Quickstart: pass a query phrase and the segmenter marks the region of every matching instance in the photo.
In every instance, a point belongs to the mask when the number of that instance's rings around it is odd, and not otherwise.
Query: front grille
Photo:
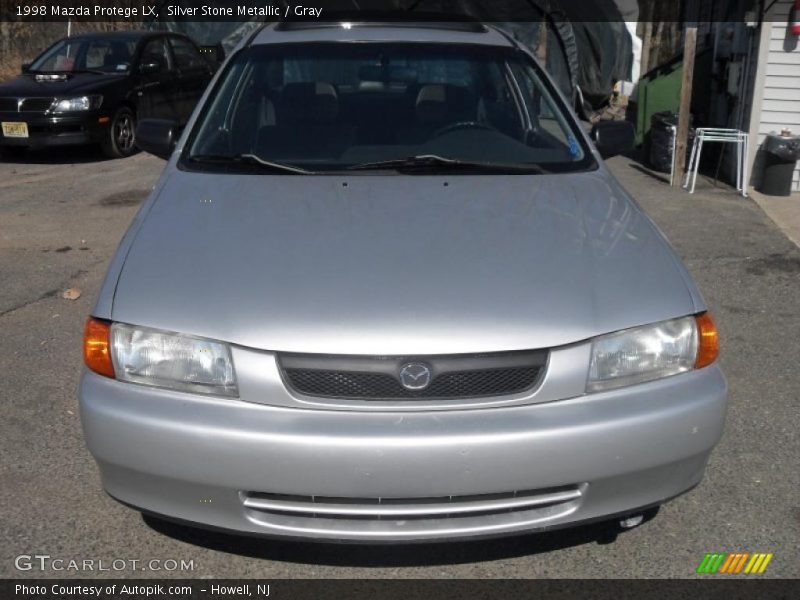
[[[399,498],[303,496],[250,491],[239,494],[247,516],[251,521],[275,533],[295,533],[341,539],[418,539],[457,535],[470,535],[524,529],[545,525],[549,522],[574,512],[580,505],[586,492],[587,484],[577,484],[542,489],[489,494]]]
[[[0,98],[0,111],[7,112],[46,112],[51,106],[54,99],[50,97],[12,98]]]
[[[247,508],[261,511],[312,517],[384,519],[388,518],[421,519],[436,517],[450,517],[512,512],[580,500],[583,489],[577,484],[553,488],[477,495],[398,498],[355,498],[278,494],[262,492],[243,492],[243,503]]]
[[[335,357],[307,355],[279,355],[279,361],[284,379],[290,389],[307,396],[347,399],[380,400],[407,399],[462,399],[511,395],[531,389],[540,379],[546,363],[547,353],[542,351],[531,351],[477,355],[464,355],[418,358],[410,357]],[[422,363],[431,370],[430,383],[423,389],[408,389],[401,384],[400,373],[403,367],[410,363]]]
[[[539,371],[539,367],[497,369],[443,374],[435,378],[425,390],[417,391],[405,389],[396,378],[386,374],[381,374],[295,369],[287,369],[286,373],[292,387],[301,393],[312,396],[325,396],[343,398],[379,399],[416,398],[465,398],[504,395],[521,392],[533,385],[537,378]]]
[[[22,104],[21,112],[43,112],[49,109],[53,102],[53,98],[25,98]]]

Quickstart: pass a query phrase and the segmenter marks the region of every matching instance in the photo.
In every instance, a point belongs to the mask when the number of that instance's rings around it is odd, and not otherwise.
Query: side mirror
[[[169,159],[175,147],[178,136],[178,128],[177,123],[171,120],[161,119],[142,119],[139,123],[136,130],[136,144],[141,150],[164,159]]]
[[[139,71],[142,74],[154,74],[158,73],[162,71],[162,67],[159,63],[155,62],[150,62],[146,63],[140,64]]]
[[[591,131],[591,136],[599,153],[604,159],[627,152],[633,149],[635,138],[635,132],[633,124],[627,121],[600,121],[594,125]]]
[[[21,68],[21,72],[23,73],[27,73],[30,67],[30,63],[22,63]]]

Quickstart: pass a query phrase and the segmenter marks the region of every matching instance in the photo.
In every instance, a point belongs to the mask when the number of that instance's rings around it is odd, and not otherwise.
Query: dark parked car
[[[83,35],[62,39],[47,49],[29,65],[24,65],[20,76],[0,85],[0,121],[2,125],[0,148],[7,152],[27,148],[94,143],[99,143],[108,157],[130,156],[135,150],[135,128],[138,119],[147,117],[171,119],[181,124],[186,122],[213,73],[211,66],[188,37],[170,32],[110,32]]]

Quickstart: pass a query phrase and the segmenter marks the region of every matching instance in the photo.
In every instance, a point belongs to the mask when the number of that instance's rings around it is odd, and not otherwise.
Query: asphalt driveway
[[[717,319],[722,339],[722,364],[730,385],[730,405],[725,436],[713,456],[704,482],[692,492],[664,506],[656,518],[616,538],[602,525],[494,541],[403,547],[334,546],[266,541],[205,532],[145,519],[104,495],[94,463],[83,445],[76,394],[81,361],[80,343],[83,324],[115,247],[164,163],[146,155],[106,162],[90,151],[66,150],[33,155],[21,164],[0,162],[0,507],[0,577],[132,576],[231,577],[407,577],[412,578],[611,577],[691,577],[706,552],[774,552],[765,576],[800,577],[800,374],[800,252],[753,202],[726,190],[700,191],[692,196],[670,188],[623,157],[612,160],[612,168],[673,243],[691,271]],[[192,560],[192,571],[140,571],[140,566],[102,572],[17,570],[15,556],[41,554],[67,560]],[[63,299],[61,292],[70,288],[81,294],[76,300]]]

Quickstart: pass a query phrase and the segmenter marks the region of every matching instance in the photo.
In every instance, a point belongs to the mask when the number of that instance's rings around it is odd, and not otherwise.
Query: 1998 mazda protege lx
[[[634,525],[643,512],[696,486],[723,428],[727,388],[717,363],[717,331],[694,283],[665,239],[605,167],[601,159],[630,142],[627,124],[603,124],[587,137],[551,81],[527,51],[493,27],[476,24],[283,24],[266,26],[240,45],[217,76],[182,135],[169,120],[143,120],[137,133],[141,148],[169,159],[165,171],[120,244],[86,328],[80,403],[86,439],[109,495],[142,511],[194,524],[256,534],[325,540],[412,541],[504,535],[607,518]]]

